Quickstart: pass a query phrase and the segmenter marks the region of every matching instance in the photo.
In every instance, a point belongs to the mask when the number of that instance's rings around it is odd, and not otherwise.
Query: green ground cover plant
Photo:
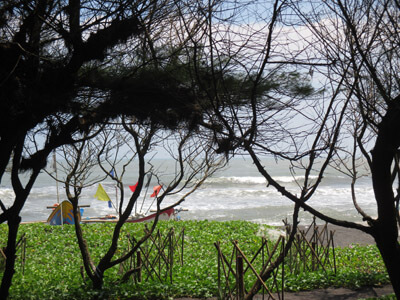
[[[25,233],[27,238],[26,253],[26,262],[23,275],[20,257],[19,257],[9,299],[136,299],[149,299],[174,298],[183,296],[202,297],[218,296],[218,270],[217,252],[213,242],[220,241],[222,250],[229,255],[232,251],[232,240],[237,240],[242,250],[250,257],[259,249],[263,235],[268,237],[268,227],[244,221],[230,221],[226,222],[206,221],[164,221],[159,224],[160,231],[165,232],[173,226],[178,233],[185,228],[184,249],[184,265],[175,263],[173,269],[173,281],[150,281],[134,284],[131,280],[123,284],[116,284],[121,276],[118,272],[119,268],[115,267],[106,273],[105,284],[103,291],[94,291],[90,285],[90,281],[82,279],[81,270],[82,264],[73,226],[51,226],[44,224],[28,224],[21,226],[19,234]],[[294,275],[286,274],[285,287],[287,291],[307,290],[331,286],[336,287],[340,286],[356,288],[365,285],[381,285],[389,282],[383,263],[375,246],[352,246],[348,248],[336,249],[337,274],[331,271],[302,272]],[[83,229],[94,259],[101,256],[108,246],[113,224],[84,224]],[[126,224],[120,238],[121,249],[117,256],[127,249],[129,242],[127,234],[139,238],[143,234],[144,224]],[[7,226],[0,225],[0,244],[4,245],[6,236]],[[246,286],[250,287],[255,277],[248,272],[246,278]],[[256,263],[256,267],[260,269],[260,263]]]
[[[390,294],[392,295],[387,295],[380,297],[376,298],[376,297],[364,299],[358,299],[361,300],[396,300],[396,298],[395,294]]]

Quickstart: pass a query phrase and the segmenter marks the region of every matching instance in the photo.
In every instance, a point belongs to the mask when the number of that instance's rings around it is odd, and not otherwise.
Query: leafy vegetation
[[[376,299],[383,300],[396,300],[396,298],[395,294],[389,294],[391,295],[386,295],[381,297],[375,298],[377,297],[371,298],[367,298],[367,300],[378,300]],[[359,299],[362,300],[364,299]]]
[[[173,282],[146,281],[135,285],[132,280],[122,284],[115,284],[122,277],[118,272],[119,268],[115,267],[106,272],[105,284],[102,291],[94,291],[89,280],[83,280],[81,273],[82,261],[76,241],[73,226],[51,226],[43,224],[22,225],[19,234],[25,233],[27,238],[26,253],[26,262],[23,275],[21,261],[21,256],[17,258],[15,279],[10,292],[10,299],[80,299],[84,298],[119,299],[144,299],[186,296],[201,297],[217,296],[218,292],[218,269],[217,252],[213,242],[220,241],[222,250],[228,257],[232,251],[232,240],[237,240],[241,249],[250,257],[260,248],[262,235],[268,235],[268,227],[244,221],[217,222],[211,221],[169,221],[159,223],[160,232],[165,232],[172,226],[178,233],[185,227],[184,266],[174,263]],[[335,249],[336,254],[337,274],[332,271],[303,272],[295,275],[286,274],[285,289],[292,291],[304,290],[332,286],[359,287],[365,285],[379,285],[388,283],[388,277],[376,246],[355,246],[350,248]],[[95,259],[101,257],[109,246],[113,224],[83,224],[84,235]],[[127,249],[129,242],[127,234],[137,237],[142,235],[145,224],[126,224],[120,237],[121,248],[117,255],[121,254]],[[1,224],[0,241],[3,245],[6,239],[7,227]],[[250,286],[256,277],[246,273],[246,287]],[[22,254],[20,249],[18,255]]]

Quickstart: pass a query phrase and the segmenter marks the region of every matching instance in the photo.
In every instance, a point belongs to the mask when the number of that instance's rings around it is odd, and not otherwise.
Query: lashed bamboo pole
[[[245,261],[250,265],[250,269],[252,270],[254,274],[263,286],[264,286],[268,293],[271,298],[275,300],[275,299],[263,280],[262,279],[261,277],[250,263],[250,262],[242,251],[238,246],[237,243],[233,242],[234,247],[237,249],[242,256]],[[269,261],[272,259],[272,255],[271,255],[268,261]],[[279,237],[278,242],[282,239],[280,238]]]
[[[170,281],[172,285],[173,279],[173,265],[174,253],[173,240],[174,232],[174,228],[171,228],[171,230],[169,234],[169,252],[170,258],[169,265],[169,269]]]
[[[141,253],[139,250],[137,253],[137,267],[139,271],[138,272],[137,280],[139,283],[142,282],[142,264]]]
[[[241,255],[237,255],[236,259],[236,263],[237,273],[236,271],[237,276],[236,281],[237,279],[238,295],[238,299],[240,300],[244,300],[244,293],[245,295],[244,286],[244,277],[243,258]]]
[[[305,237],[302,232],[301,233],[303,236],[303,238],[305,242],[311,250],[312,252],[315,256],[318,262],[321,266],[325,272],[326,272],[326,271],[320,260],[316,254],[312,247],[309,243],[307,239]]]
[[[236,275],[232,269],[231,266],[226,259],[226,258],[223,254],[220,247],[220,242],[216,242],[218,243],[214,243],[214,245],[217,249],[219,257],[221,257],[221,260],[224,260],[227,265],[228,267],[229,265],[229,269],[233,271],[231,272]],[[229,273],[227,274],[226,270],[225,265],[226,264],[222,263],[222,266],[226,283],[226,287],[227,286],[230,298],[230,299],[234,299],[233,298],[229,285],[229,283],[228,276],[229,278]]]

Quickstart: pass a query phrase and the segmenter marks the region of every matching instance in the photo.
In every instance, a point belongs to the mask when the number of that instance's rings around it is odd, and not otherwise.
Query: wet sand
[[[363,232],[359,230],[355,229],[346,228],[334,225],[328,224],[328,232],[333,231],[333,238],[335,247],[347,247],[353,244],[363,245],[367,245],[376,244],[372,236]],[[308,228],[303,226],[298,227],[303,230]],[[320,228],[323,226],[319,226]],[[311,229],[309,233],[310,235]]]

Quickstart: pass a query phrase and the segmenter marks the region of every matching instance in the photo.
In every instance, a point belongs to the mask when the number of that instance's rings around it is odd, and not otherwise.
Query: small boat
[[[147,216],[141,217],[135,219],[135,218],[128,219],[126,222],[130,223],[145,222],[152,221],[156,218],[157,214],[157,212]],[[174,217],[175,213],[175,209],[174,208],[170,208],[164,211],[159,214],[159,220],[168,220]]]
[[[97,218],[89,218],[83,219],[82,218],[81,223],[115,223],[119,220],[118,219],[115,215],[106,215],[108,216]],[[127,219],[126,223],[130,223],[149,222],[154,221],[157,215],[157,212],[154,213],[147,216],[141,216],[131,217]],[[167,220],[171,219],[175,217],[175,210],[174,208],[170,208],[161,212],[159,215],[159,220]]]
[[[75,222],[73,214],[73,208],[72,203],[66,200],[59,205],[54,207],[54,208],[48,219],[47,218],[47,223],[51,225],[73,224],[75,224]],[[78,212],[79,222],[80,220],[80,213]]]

